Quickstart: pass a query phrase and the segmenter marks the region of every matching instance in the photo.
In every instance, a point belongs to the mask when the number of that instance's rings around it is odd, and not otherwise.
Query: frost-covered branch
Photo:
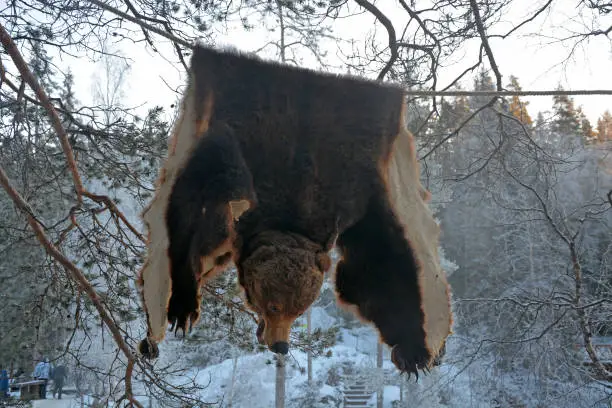
[[[104,306],[98,294],[84,275],[71,261],[54,246],[45,233],[42,227],[31,214],[30,206],[16,190],[12,185],[2,167],[0,167],[0,184],[11,198],[15,204],[24,214],[27,218],[29,224],[40,243],[45,249],[47,253],[63,266],[86,294],[94,305],[101,318],[112,334],[117,345],[123,352],[128,362],[129,371],[126,371],[126,375],[131,374],[131,367],[133,366],[134,356],[133,352],[125,342],[121,334],[119,329]],[[126,383],[126,397],[132,404],[140,408],[143,408],[141,404],[133,398],[132,390],[127,387],[128,383]]]

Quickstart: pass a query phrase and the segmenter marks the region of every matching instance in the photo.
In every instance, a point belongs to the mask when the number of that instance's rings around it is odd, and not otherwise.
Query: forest
[[[64,399],[82,407],[348,407],[347,392],[361,387],[368,407],[611,407],[612,403],[612,87],[609,74],[590,87],[609,90],[606,96],[584,96],[601,102],[587,108],[565,91],[576,87],[555,77],[552,95],[530,97],[521,93],[520,65],[502,64],[505,40],[545,47],[541,41],[550,40],[563,64],[590,64],[579,55],[607,55],[607,72],[612,72],[612,5],[600,0],[535,1],[501,0],[438,0],[425,2],[353,0],[174,0],[108,0],[103,3],[145,24],[140,26],[87,0],[7,0],[0,3],[0,325],[0,369],[29,374],[43,357],[69,368]],[[408,126],[416,138],[422,182],[432,194],[430,205],[442,229],[439,253],[452,290],[453,329],[440,364],[416,380],[399,375],[374,329],[337,305],[332,271],[327,275],[319,298],[293,328],[291,353],[282,361],[256,342],[257,319],[240,296],[234,269],[205,285],[200,321],[187,336],[169,334],[160,347],[159,360],[141,359],[136,349],[147,328],[135,281],[147,251],[141,212],[151,199],[182,97],[190,51],[186,44],[197,40],[211,46],[227,43],[279,62],[398,83],[407,88]],[[136,62],[146,51],[156,83],[147,83],[148,71]],[[0,406],[36,406],[12,396]],[[419,96],[417,91],[455,91],[450,95]],[[529,78],[530,88],[545,89]]]

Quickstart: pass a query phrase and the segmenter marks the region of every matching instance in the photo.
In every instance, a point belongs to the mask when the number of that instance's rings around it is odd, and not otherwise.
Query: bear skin
[[[192,58],[189,87],[183,103],[183,112],[170,143],[169,156],[160,176],[157,194],[143,215],[149,231],[149,257],[138,278],[149,331],[139,350],[154,357],[168,321],[185,332],[198,320],[202,285],[234,262],[247,305],[260,316],[257,338],[274,352],[288,353],[291,324],[316,300],[331,262],[328,253],[335,244],[343,256],[336,269],[335,284],[339,301],[376,326],[383,341],[392,348],[392,361],[403,372],[415,373],[432,365],[450,331],[451,323],[448,286],[437,260],[437,227],[424,202],[430,195],[419,183],[412,137],[404,128],[404,91],[399,87],[356,78],[335,76],[269,62],[232,52],[221,52],[196,45]],[[401,210],[394,202],[408,194],[412,203]],[[402,160],[411,162],[408,177],[400,174],[407,165]],[[426,306],[437,310],[430,318],[425,315]],[[428,236],[421,240],[415,229],[427,231]],[[408,159],[395,159],[399,148]]]

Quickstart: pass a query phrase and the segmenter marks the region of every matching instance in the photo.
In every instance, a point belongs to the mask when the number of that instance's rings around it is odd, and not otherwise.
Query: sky
[[[546,38],[553,28],[558,35],[567,35],[593,22],[585,20],[579,21],[570,20],[575,14],[575,0],[555,0],[553,12],[543,14],[513,36],[504,40],[496,38],[489,41],[506,85],[511,74],[518,77],[523,90],[553,90],[560,84],[566,89],[612,89],[612,39],[602,36],[594,38],[574,49],[573,58],[564,62],[571,45]],[[154,34],[163,58],[143,42],[135,44],[121,44],[121,51],[130,57],[130,72],[125,88],[127,106],[152,106],[156,104],[168,107],[176,102],[179,96],[172,90],[184,84],[186,78],[183,67],[176,62],[168,41]],[[250,32],[237,29],[220,34],[218,44],[229,45],[245,51],[251,51],[257,49],[276,33]],[[334,29],[336,34],[343,38],[360,40],[373,30],[374,19],[369,13],[338,21]],[[443,69],[440,74],[440,89],[466,67],[474,62],[478,51],[479,39],[466,42],[458,52],[454,62]],[[89,103],[94,74],[100,66],[83,59],[73,61],[77,94],[82,102]],[[539,1],[527,0],[515,0],[510,13],[504,14],[504,19],[496,24],[494,33],[500,33],[511,28],[543,4]],[[582,107],[588,118],[594,123],[606,109],[612,109],[612,96],[575,96],[575,102]],[[551,110],[552,97],[523,97],[529,103],[528,110],[533,118],[540,111]],[[399,17],[393,20],[397,31],[402,25],[401,18],[406,15],[404,11],[398,12],[395,2],[376,3],[388,16]],[[329,43],[324,46],[331,51],[328,61],[337,65],[339,60],[333,57],[335,45]],[[612,16],[601,19],[601,26],[608,27],[612,22]],[[382,44],[386,40],[384,30],[379,26],[377,31]],[[316,68],[313,60],[306,59],[306,66]],[[542,36],[525,35],[541,29]],[[463,82],[464,88],[471,88],[471,80]]]

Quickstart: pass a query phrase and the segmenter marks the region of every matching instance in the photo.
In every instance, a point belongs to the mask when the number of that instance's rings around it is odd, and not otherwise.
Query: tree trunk
[[[279,45],[281,62],[286,63],[286,57],[285,30],[285,26],[283,12],[283,6],[281,2],[277,0],[276,5],[277,3],[277,14],[279,19],[280,31],[280,47]]]
[[[285,402],[285,356],[277,353],[276,378],[276,401],[275,408],[284,408]]]
[[[574,305],[581,330],[584,343],[584,347],[591,360],[595,371],[599,379],[606,381],[612,381],[612,372],[608,371],[599,358],[592,344],[592,334],[589,320],[587,314],[582,306],[582,294],[583,276],[582,266],[580,262],[578,253],[576,249],[574,241],[570,241],[569,246],[570,254],[573,268],[575,283]]]

